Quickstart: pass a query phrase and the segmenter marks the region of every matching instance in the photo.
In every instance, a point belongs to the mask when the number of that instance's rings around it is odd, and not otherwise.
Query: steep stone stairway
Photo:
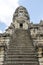
[[[33,44],[32,39],[30,35],[30,31],[29,30],[25,30],[19,29],[17,31],[16,29],[11,37],[9,44],[9,48],[7,50],[7,54],[5,56],[5,60],[4,65],[38,65],[38,60],[36,51]]]

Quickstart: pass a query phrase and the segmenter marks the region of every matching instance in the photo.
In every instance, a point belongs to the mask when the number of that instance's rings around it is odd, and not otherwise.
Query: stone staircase
[[[30,35],[30,31],[28,30],[17,29],[16,31],[15,29],[15,31],[11,37],[9,44],[9,48],[7,50],[7,54],[5,56],[5,60],[4,65],[38,65],[38,60],[36,51],[33,44],[32,39]]]

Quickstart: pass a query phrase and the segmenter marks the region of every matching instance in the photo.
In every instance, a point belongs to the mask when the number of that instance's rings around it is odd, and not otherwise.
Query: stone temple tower
[[[8,43],[7,45],[6,43],[6,46],[4,58],[4,63],[3,61],[4,64],[2,65],[39,65],[37,56],[37,52],[34,46],[32,38],[30,32],[30,17],[25,7],[21,6],[17,8],[13,16],[13,21],[10,27],[9,28],[8,30],[7,28],[6,34],[10,34],[10,39]],[[9,32],[8,33],[8,31],[9,31]]]
[[[30,22],[30,18],[26,9],[27,8],[25,8],[21,6],[17,8],[13,16],[13,23],[15,27],[15,29],[26,29],[24,30],[28,29],[29,24]]]

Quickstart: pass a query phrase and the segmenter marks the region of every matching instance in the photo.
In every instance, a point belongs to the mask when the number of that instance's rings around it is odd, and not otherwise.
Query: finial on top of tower
[[[15,11],[14,16],[13,14],[13,19],[14,19],[18,17],[24,17],[28,20],[30,20],[30,17],[28,13],[26,8],[22,6],[19,6]]]

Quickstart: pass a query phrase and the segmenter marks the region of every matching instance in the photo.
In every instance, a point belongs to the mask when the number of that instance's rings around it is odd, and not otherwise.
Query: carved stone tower
[[[39,63],[38,63],[37,53],[33,44],[33,41],[31,37],[31,34],[30,34],[30,18],[29,15],[27,11],[26,8],[23,7],[23,6],[21,6],[16,9],[15,13],[14,13],[14,15],[13,15],[13,23],[11,25],[10,29],[8,29],[6,33],[8,33],[8,30],[10,34],[10,39],[6,47],[6,49],[5,48],[4,65],[39,65]],[[10,30],[10,31],[9,30]]]
[[[30,22],[30,18],[26,9],[27,8],[25,8],[21,6],[17,8],[13,16],[13,22],[15,26],[16,29],[22,29],[20,28],[24,29],[28,29],[28,26]]]

